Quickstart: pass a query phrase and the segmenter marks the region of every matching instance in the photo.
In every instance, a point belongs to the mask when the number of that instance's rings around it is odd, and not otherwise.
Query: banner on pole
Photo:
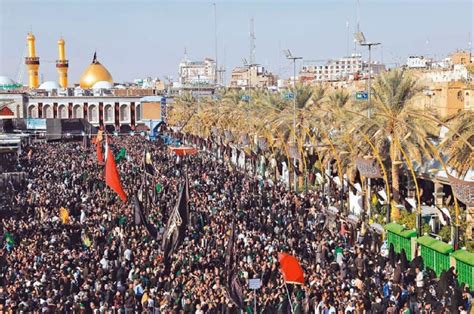
[[[474,206],[474,182],[468,181],[464,181],[447,174],[449,182],[451,183],[451,186],[455,197],[469,207]]]
[[[382,178],[382,177],[379,166],[377,165],[376,160],[372,159],[365,159],[357,156],[356,161],[356,165],[361,175],[367,178]]]

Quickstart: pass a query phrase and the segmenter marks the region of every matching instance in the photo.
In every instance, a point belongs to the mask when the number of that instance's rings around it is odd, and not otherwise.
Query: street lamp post
[[[200,74],[197,75],[198,79],[197,94],[198,110],[197,109],[198,113],[199,115],[200,107]]]
[[[354,36],[357,42],[362,46],[364,46],[368,47],[369,57],[368,83],[368,104],[367,115],[370,120],[371,116],[371,83],[372,69],[372,65],[371,54],[372,46],[376,46],[382,44],[378,42],[367,42],[363,33],[362,32],[358,32],[353,35]]]
[[[284,52],[286,56],[287,59],[292,60],[293,60],[293,95],[293,127],[294,131],[293,142],[296,147],[297,140],[296,135],[296,99],[297,95],[296,86],[296,60],[302,59],[302,57],[297,57],[292,55],[289,49],[286,49]],[[296,158],[295,156],[293,160],[294,176],[294,190],[296,193],[298,188],[297,183],[297,179],[298,181],[296,170]]]
[[[367,42],[363,33],[364,32],[358,32],[354,34],[354,36],[357,42],[362,46],[368,47],[369,56],[368,65],[368,99],[367,116],[369,120],[371,117],[371,93],[372,95],[371,87],[372,65],[371,54],[372,46],[376,46],[381,44],[378,42]],[[370,203],[371,187],[371,182],[370,178],[367,178],[367,189],[366,202],[367,210],[370,211],[371,201]],[[387,211],[390,212],[390,210]]]

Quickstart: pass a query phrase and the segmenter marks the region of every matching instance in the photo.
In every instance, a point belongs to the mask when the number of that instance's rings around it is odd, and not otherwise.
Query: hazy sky
[[[176,79],[178,63],[183,57],[185,46],[190,59],[200,59],[214,56],[214,14],[212,1],[194,0],[128,0],[0,0],[0,75],[6,75],[16,80],[26,45],[26,34],[32,28],[37,40],[37,53],[41,59],[40,72],[45,80],[58,80],[54,62],[57,58],[57,40],[62,35],[66,42],[66,53],[70,63],[69,84],[77,83],[82,72],[92,59],[93,53],[97,51],[99,61],[108,68],[116,82],[127,81],[148,76],[161,77],[168,75]],[[346,26],[349,22],[350,52],[354,50],[352,38],[356,23],[356,0],[216,0],[217,10],[218,62],[225,65],[228,77],[232,68],[242,64],[242,58],[249,58],[249,21],[253,16],[256,39],[256,60],[273,72],[288,77],[292,68],[281,52],[285,48],[290,48],[294,55],[301,55],[307,60],[318,60],[341,57],[347,54],[348,31]],[[404,63],[408,55],[419,54],[428,54],[440,59],[452,51],[461,48],[466,49],[474,31],[473,22],[474,9],[472,0],[360,0],[360,26],[369,40],[382,42],[383,46],[372,53],[375,60],[382,60],[390,66],[396,63]],[[22,81],[27,82],[26,71]]]

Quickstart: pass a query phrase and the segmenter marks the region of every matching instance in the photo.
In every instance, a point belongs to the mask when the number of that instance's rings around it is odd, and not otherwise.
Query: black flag
[[[245,305],[243,295],[242,288],[238,274],[234,271],[233,271],[230,277],[230,282],[228,283],[226,288],[228,296],[232,301],[238,308],[243,309]]]
[[[227,245],[227,249],[225,261],[225,266],[228,276],[229,276],[228,281],[230,281],[230,274],[232,269],[234,265],[234,255],[235,235],[235,226],[233,221],[231,227],[231,232]]]
[[[168,264],[171,256],[175,251],[183,242],[186,234],[186,230],[189,219],[188,198],[189,200],[189,187],[188,178],[186,177],[185,183],[180,192],[176,205],[171,213],[166,226],[163,237],[162,248],[164,252],[164,256],[165,264]]]
[[[132,199],[134,206],[134,221],[135,225],[141,225],[144,223],[144,219],[143,214],[142,205],[138,198],[136,194],[134,194]]]
[[[157,238],[158,232],[156,228],[156,227],[149,223],[148,222],[143,212],[142,204],[138,198],[136,194],[133,195],[134,213],[134,219],[135,225],[144,225],[146,228],[148,232],[153,238]]]
[[[227,277],[226,288],[228,296],[238,308],[243,309],[244,305],[242,289],[238,275],[235,270],[234,263],[235,232],[235,224],[236,223],[232,222],[231,227],[231,231],[227,245],[227,249],[225,261],[225,266],[227,273]]]

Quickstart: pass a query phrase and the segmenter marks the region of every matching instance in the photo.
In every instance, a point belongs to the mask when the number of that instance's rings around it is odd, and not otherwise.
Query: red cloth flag
[[[279,256],[280,269],[283,274],[284,279],[286,283],[297,284],[304,284],[304,274],[303,270],[301,266],[296,258],[286,253],[280,253]]]
[[[104,163],[102,151],[102,143],[100,142],[96,142],[96,151],[98,163],[102,165]]]
[[[121,185],[120,178],[115,161],[115,159],[108,145],[106,140],[106,156],[105,173],[106,185],[113,189],[119,196],[124,203],[126,201],[127,197]]]
[[[197,149],[193,147],[181,146],[179,147],[169,147],[169,149],[179,156],[192,155],[196,155],[197,153]]]
[[[102,165],[104,162],[104,160],[102,152],[102,148],[103,132],[102,130],[99,130],[95,139],[94,143],[96,146],[96,151],[98,162],[98,163]]]

